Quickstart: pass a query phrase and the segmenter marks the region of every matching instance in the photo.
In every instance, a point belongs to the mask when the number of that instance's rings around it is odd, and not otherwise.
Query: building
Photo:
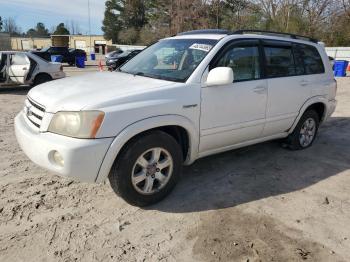
[[[14,50],[26,50],[24,51],[35,49],[41,49],[48,46],[51,46],[51,38],[36,38],[16,37],[11,37],[11,49]]]
[[[104,54],[108,51],[108,47],[112,47],[112,41],[110,40],[106,40],[103,36],[99,35],[91,35],[93,36],[85,35],[52,35],[51,38],[53,47],[54,46],[66,46],[71,48],[75,48],[84,50],[88,53],[95,52],[93,53],[100,54]]]
[[[0,51],[9,50],[11,50],[11,39],[9,34],[4,33],[0,33]]]
[[[65,46],[71,48],[83,49],[88,53],[105,54],[109,50],[113,50],[116,48],[112,46],[112,40],[106,40],[103,36],[99,35],[91,35],[93,36],[85,35],[51,35],[51,37],[45,38],[34,38],[16,37],[12,37],[8,39],[10,44],[6,46],[5,50],[25,50],[40,49],[51,46]],[[1,43],[0,41],[0,49],[1,47]]]

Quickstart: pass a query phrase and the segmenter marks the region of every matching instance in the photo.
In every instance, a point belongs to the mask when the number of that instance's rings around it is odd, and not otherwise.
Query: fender
[[[312,97],[305,102],[299,111],[299,113],[294,121],[292,126],[289,130],[288,134],[291,134],[294,130],[300,119],[306,110],[306,109],[312,105],[317,103],[321,103],[324,104],[325,108],[325,111],[323,116],[320,120],[321,123],[324,119],[325,121],[325,116],[327,115],[327,111],[329,110],[328,106],[327,106],[329,102],[327,98],[324,96],[315,96],[313,97]]]
[[[114,162],[120,151],[123,147],[130,139],[139,134],[145,131],[159,127],[166,126],[174,125],[182,127],[188,132],[189,138],[189,149],[187,159],[185,160],[185,164],[188,165],[192,163],[196,160],[198,155],[199,137],[199,130],[196,128],[194,123],[187,118],[179,115],[164,115],[162,116],[157,116],[141,120],[132,124],[128,126],[119,133],[115,138],[111,144],[105,156],[95,181],[96,183],[100,183],[104,181],[108,176],[112,166]]]

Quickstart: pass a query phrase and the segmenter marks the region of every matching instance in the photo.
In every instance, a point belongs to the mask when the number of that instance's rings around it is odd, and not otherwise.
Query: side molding
[[[187,158],[184,164],[190,164],[194,162],[198,157],[199,135],[199,130],[197,130],[195,126],[188,118],[178,115],[166,115],[162,116],[158,116],[145,119],[134,123],[130,125],[121,131],[115,138],[111,144],[105,156],[96,179],[95,183],[100,183],[104,181],[108,176],[111,168],[117,156],[122,148],[130,139],[139,134],[148,130],[164,126],[171,126],[173,125],[182,127],[188,131],[189,137],[189,150]]]

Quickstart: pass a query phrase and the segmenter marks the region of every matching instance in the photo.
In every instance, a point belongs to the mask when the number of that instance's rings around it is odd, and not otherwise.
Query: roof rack
[[[240,34],[251,33],[255,33],[265,35],[279,36],[293,38],[291,39],[296,39],[310,41],[318,44],[319,40],[312,38],[295,34],[286,33],[270,31],[258,30],[239,30],[237,31],[230,33],[233,34]]]
[[[180,36],[187,35],[204,34],[216,34],[227,35],[231,33],[229,30],[219,29],[206,29],[202,30],[195,30],[179,33],[176,35]]]

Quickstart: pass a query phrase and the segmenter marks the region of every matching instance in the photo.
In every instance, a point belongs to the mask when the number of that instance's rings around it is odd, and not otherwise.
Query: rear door
[[[285,132],[291,127],[302,106],[311,95],[311,91],[308,87],[305,79],[301,70],[303,65],[302,61],[294,61],[296,60],[293,53],[293,46],[291,42],[284,41],[264,40],[263,42],[263,46],[265,58],[265,74],[268,81],[268,87],[269,91],[266,115],[266,124],[264,129],[263,136],[269,136]]]
[[[13,83],[20,84],[25,84],[25,81],[28,73],[30,69],[30,61],[28,57],[23,53],[14,53],[16,54],[11,54],[9,58],[9,67],[8,74],[10,79]]]

